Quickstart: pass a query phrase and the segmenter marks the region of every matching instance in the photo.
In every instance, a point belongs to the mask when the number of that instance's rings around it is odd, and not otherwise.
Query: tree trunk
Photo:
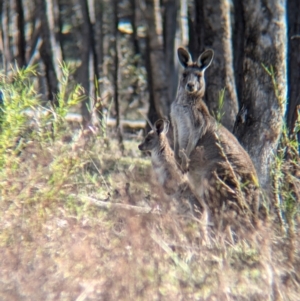
[[[26,62],[25,56],[26,54],[26,47],[25,32],[25,28],[24,13],[22,0],[15,0],[16,20],[16,29],[17,27],[16,36],[16,45],[17,49],[16,60],[19,67],[21,67],[25,66]]]
[[[153,78],[150,53],[151,53],[150,48],[150,44],[149,37],[146,37],[146,45],[145,58],[145,62],[147,73],[147,79],[149,95],[149,107],[147,116],[149,121],[154,125],[155,121],[159,119],[158,111],[156,109],[154,98],[154,90],[152,78]],[[149,124],[147,122],[146,132],[147,132],[152,129],[151,128]]]
[[[288,99],[287,120],[287,124],[291,133],[293,133],[297,116],[297,108],[300,104],[300,58],[299,54],[300,44],[300,20],[299,1],[295,0],[289,0],[288,3],[288,12],[287,10],[288,18],[288,71],[289,69],[288,76],[289,81],[288,90]],[[299,136],[298,139],[299,142]]]
[[[177,15],[178,7],[177,0],[164,0],[164,47],[165,51],[166,71],[166,76],[168,80],[168,97],[171,102],[175,99],[176,95],[178,76],[178,74],[175,70],[174,61],[174,57],[175,39],[177,27]]]
[[[87,97],[81,104],[81,112],[83,119],[83,126],[86,126],[90,122],[91,118],[90,109],[91,109],[90,104],[90,99],[89,94],[90,90],[89,71],[89,64],[91,52],[90,49],[90,41],[89,34],[90,34],[88,22],[87,0],[80,0],[80,3],[82,14],[81,35],[82,38],[80,50],[81,54],[81,65],[79,69],[79,81],[84,89]]]
[[[140,54],[140,49],[139,44],[137,31],[136,16],[136,0],[130,0],[131,10],[131,16],[130,14],[132,29],[132,41],[134,49],[134,53],[137,55],[138,54]]]
[[[59,80],[58,80],[61,76],[61,71],[59,65],[62,59],[61,49],[57,43],[55,35],[55,27],[54,20],[53,5],[52,0],[38,0],[38,6],[40,9],[40,16],[42,27],[42,38],[43,42],[40,51],[41,57],[45,65],[46,76],[48,88],[48,99],[52,102],[55,107],[58,103],[54,96],[58,93],[59,89]]]
[[[90,55],[90,68],[89,72],[90,76],[89,75],[90,81],[90,93],[93,97],[93,110],[92,108],[93,117],[102,120],[102,103],[99,98],[100,94],[99,85],[94,83],[100,79],[98,65],[99,64],[98,59],[97,47],[96,32],[96,19],[95,4],[94,0],[89,0],[87,3],[88,7],[87,8],[88,15],[89,35],[90,41],[89,41],[91,48],[92,55]],[[103,42],[98,40],[101,44]],[[93,121],[97,122],[96,120]]]
[[[96,46],[96,50],[98,61],[97,59],[98,63],[99,76],[102,76],[102,69],[104,53],[103,52],[103,37],[104,39],[103,30],[103,14],[104,6],[102,0],[98,0],[95,4],[95,9],[97,13],[97,16],[95,22],[95,32]]]
[[[136,4],[136,0],[130,0],[130,10],[131,8],[130,15],[130,20],[132,28],[132,29],[131,39],[135,57],[140,55],[140,53],[139,40],[137,30],[137,24]],[[137,76],[136,75],[135,80],[132,84],[133,91],[132,96],[133,101],[134,99],[139,98],[138,87],[138,83],[139,81]],[[136,59],[135,59],[133,63],[134,68],[138,68],[140,60]]]
[[[9,38],[9,1],[7,0],[3,0],[2,5],[2,15],[1,20],[2,30],[1,35],[2,33],[3,57],[3,62],[5,74],[7,74],[9,64],[11,63],[10,47]]]
[[[114,23],[113,27],[114,41],[113,45],[114,53],[114,68],[113,73],[114,95],[114,100],[116,115],[116,125],[117,133],[119,144],[123,152],[124,148],[123,143],[123,139],[120,124],[120,118],[119,97],[118,83],[119,73],[119,63],[118,42],[118,4],[119,0],[114,0],[113,5],[113,15]]]
[[[181,46],[186,47],[188,47],[189,41],[189,34],[188,29],[189,31],[188,16],[188,0],[180,0],[180,36]]]
[[[225,88],[224,104],[222,109],[223,115],[220,122],[231,131],[232,131],[238,109],[238,105],[233,67],[233,58],[232,47],[230,11],[230,2],[227,0],[195,0],[195,37],[189,37],[196,39],[196,48],[193,53],[195,60],[201,52],[208,48],[214,49],[214,60],[210,67],[206,73],[206,91],[205,100],[211,112],[216,113],[219,108],[219,95],[221,90]]]
[[[146,10],[145,12],[147,20],[148,28],[147,34],[149,41],[149,47],[148,49],[150,58],[150,62],[151,74],[148,74],[148,78],[150,75],[153,88],[153,99],[155,107],[156,112],[159,117],[168,116],[170,111],[171,99],[169,99],[168,90],[169,81],[167,77],[166,70],[166,60],[163,47],[162,26],[161,14],[159,2],[158,0],[146,0]]]
[[[236,20],[243,23],[234,25],[245,29],[234,38],[244,40],[244,44],[239,51],[243,52],[239,57],[243,62],[237,62],[236,66],[242,67],[242,70],[237,70],[238,74],[242,74],[240,86],[241,104],[242,108],[237,118],[234,132],[242,144],[249,153],[256,167],[262,187],[267,188],[270,183],[270,167],[276,151],[282,127],[285,108],[286,94],[286,23],[285,0],[272,0],[264,1],[254,0],[249,2],[244,0],[240,7],[235,7]],[[271,77],[264,68],[263,64],[270,69],[274,68],[274,75],[277,83],[275,88]],[[239,19],[238,15],[243,17]]]

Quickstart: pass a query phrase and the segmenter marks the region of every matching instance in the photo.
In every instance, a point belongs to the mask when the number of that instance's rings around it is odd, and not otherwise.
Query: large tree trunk
[[[270,166],[276,152],[277,147],[282,127],[285,108],[286,92],[286,43],[286,13],[285,8],[286,4],[286,0],[275,0],[261,1],[257,0],[249,1],[244,0],[240,7],[236,6],[235,18],[244,24],[236,23],[236,26],[240,26],[244,28],[243,32],[239,32],[240,35],[234,38],[245,41],[240,50],[243,54],[239,57],[243,60],[235,65],[242,67],[242,70],[238,70],[238,74],[242,74],[240,88],[241,102],[242,108],[237,119],[234,133],[249,153],[256,167],[260,180],[261,185],[266,189],[270,183]],[[266,71],[262,64],[270,68],[273,67],[275,78],[277,83],[275,88],[271,77]],[[239,14],[242,18],[238,18]]]
[[[288,3],[288,12],[287,10],[288,18],[288,69],[289,71],[288,76],[289,80],[288,91],[288,102],[287,119],[287,123],[291,133],[294,131],[295,124],[297,117],[297,108],[300,104],[300,57],[299,53],[300,45],[300,20],[299,1],[295,0],[289,0]]]
[[[238,105],[233,67],[233,60],[231,36],[230,3],[228,0],[195,0],[195,7],[194,36],[189,38],[195,40],[196,44],[196,49],[191,49],[195,60],[203,50],[209,48],[213,49],[215,53],[213,62],[206,73],[206,91],[205,100],[211,112],[216,113],[219,107],[219,95],[221,90],[225,88],[224,104],[222,110],[224,114],[221,119],[222,124],[232,131],[238,109]]]
[[[155,107],[156,112],[159,117],[168,116],[170,111],[171,99],[169,99],[168,89],[169,81],[167,77],[166,70],[166,60],[163,46],[162,25],[162,19],[160,5],[158,0],[146,0],[146,8],[145,12],[147,20],[148,27],[147,36],[149,43],[148,52],[149,50],[151,74],[148,73],[148,77],[151,76],[151,80],[153,88],[153,99]]]

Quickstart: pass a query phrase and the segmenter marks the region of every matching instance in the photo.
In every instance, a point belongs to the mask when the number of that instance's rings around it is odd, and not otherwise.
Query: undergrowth
[[[141,156],[137,147],[138,141],[126,140],[124,154],[119,150],[117,140],[109,129],[105,135],[98,129],[82,129],[79,125],[66,122],[66,114],[82,100],[82,90],[79,85],[70,90],[68,82],[69,72],[67,66],[62,66],[64,78],[61,82],[62,89],[58,96],[59,108],[54,109],[50,106],[42,107],[35,89],[35,70],[16,70],[8,77],[1,75],[1,88],[4,103],[1,108],[0,151],[0,253],[0,300],[245,300],[300,300],[299,277],[300,273],[298,228],[299,220],[299,182],[299,164],[293,151],[293,142],[284,136],[280,147],[276,169],[278,188],[275,193],[281,199],[280,212],[293,231],[282,233],[277,225],[277,216],[271,217],[266,224],[261,224],[258,231],[240,239],[235,243],[226,240],[221,233],[203,239],[201,221],[189,216],[178,215],[172,200],[165,196],[152,175],[149,159]],[[296,173],[290,172],[293,167]]]

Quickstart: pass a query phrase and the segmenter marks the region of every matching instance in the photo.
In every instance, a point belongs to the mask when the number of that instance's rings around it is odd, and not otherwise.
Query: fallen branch
[[[94,204],[99,207],[107,209],[118,209],[122,210],[133,211],[140,214],[150,214],[148,213],[155,214],[159,214],[159,211],[152,209],[154,208],[148,207],[143,207],[130,205],[118,203],[112,203],[108,201],[108,202],[98,200],[88,196],[80,195],[82,196],[75,196],[81,200],[83,199],[88,201]]]
[[[120,125],[122,129],[126,128],[136,130],[140,129],[144,129],[146,126],[146,121],[144,120],[120,120]],[[67,122],[71,122],[82,123],[82,117],[80,114],[72,113],[68,113],[65,118]],[[33,118],[36,114],[40,114],[45,115],[50,114],[50,112],[46,110],[42,110],[41,112],[36,112],[32,110],[26,110],[24,113],[28,116]],[[115,127],[116,125],[116,119],[112,118],[106,118],[106,125],[109,127]]]

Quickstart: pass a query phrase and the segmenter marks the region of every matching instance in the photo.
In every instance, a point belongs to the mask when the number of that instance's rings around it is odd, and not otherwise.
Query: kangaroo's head
[[[138,146],[139,150],[144,151],[151,151],[158,147],[160,147],[161,141],[163,138],[167,139],[165,135],[167,134],[169,127],[169,121],[164,119],[160,119],[155,122],[153,129],[146,135],[146,136],[143,142]]]
[[[178,50],[178,57],[179,61],[184,68],[180,80],[178,90],[182,90],[179,92],[185,92],[188,94],[192,94],[198,96],[203,97],[205,92],[205,82],[204,75],[205,71],[210,65],[213,59],[214,53],[211,49],[204,51],[198,58],[194,63],[189,52],[184,48],[180,47]]]

